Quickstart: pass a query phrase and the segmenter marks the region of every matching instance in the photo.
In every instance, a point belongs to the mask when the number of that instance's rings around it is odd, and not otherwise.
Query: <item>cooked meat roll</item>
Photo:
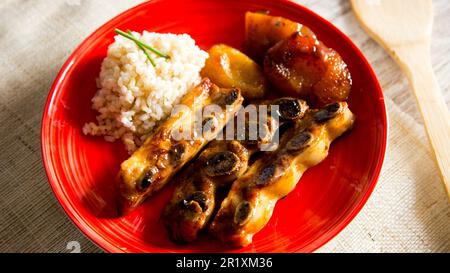
[[[304,101],[292,98],[282,98],[272,101],[266,101],[259,103],[272,106],[276,105],[278,110],[276,114],[278,123],[272,120],[273,115],[267,118],[265,129],[259,132],[265,132],[253,139],[249,139],[249,119],[246,119],[245,136],[239,138],[236,133],[234,140],[214,140],[208,146],[192,164],[186,168],[181,175],[177,176],[176,187],[173,195],[164,212],[164,220],[171,239],[180,243],[191,242],[198,238],[199,232],[205,228],[215,209],[217,202],[217,193],[219,188],[227,186],[242,175],[247,170],[250,158],[255,152],[259,151],[262,145],[270,143],[280,124],[302,118],[308,107]],[[233,126],[237,134],[237,116],[234,122],[227,126]],[[272,107],[268,109],[277,109]]]
[[[159,190],[188,162],[195,157],[202,148],[221,131],[230,118],[232,118],[241,106],[243,101],[240,90],[235,88],[227,89],[221,89],[212,83],[206,77],[199,85],[183,97],[180,104],[184,106],[181,110],[174,114],[156,128],[154,132],[132,156],[121,164],[120,177],[120,213],[125,214],[131,211],[141,204],[145,199]],[[218,105],[222,111],[203,118],[202,122],[203,134],[197,134],[196,128],[198,123],[194,109],[204,109],[209,105]],[[187,133],[187,138],[182,136]]]
[[[263,157],[250,166],[246,173],[234,182],[228,195],[222,203],[218,212],[210,226],[210,232],[223,242],[234,247],[241,247],[250,244],[254,235],[264,227],[271,217],[276,202],[291,192],[305,171],[321,162],[327,155],[331,142],[351,128],[354,122],[354,116],[345,102],[331,104],[320,110],[308,110],[304,118],[299,120],[283,134],[278,149],[270,154]]]

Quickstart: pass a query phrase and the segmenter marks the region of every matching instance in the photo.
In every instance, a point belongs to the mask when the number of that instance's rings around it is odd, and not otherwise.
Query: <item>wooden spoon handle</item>
[[[416,44],[399,46],[395,48],[392,54],[405,72],[413,88],[416,99],[423,117],[424,122],[428,137],[434,151],[435,158],[440,170],[441,176],[446,188],[448,196],[450,197],[450,115],[441,92],[432,68],[429,51],[429,43],[420,43]]]

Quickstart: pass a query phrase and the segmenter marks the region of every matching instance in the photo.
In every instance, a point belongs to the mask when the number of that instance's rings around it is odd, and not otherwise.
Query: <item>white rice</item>
[[[177,104],[182,96],[198,84],[201,80],[199,73],[209,55],[196,46],[194,40],[187,34],[180,35],[145,32],[141,35],[137,33],[132,34],[143,42],[169,55],[170,59],[162,58],[147,50],[157,65],[154,68],[144,53],[132,40],[116,35],[114,43],[109,46],[107,57],[103,60],[100,75],[97,81],[98,90],[92,101],[92,108],[98,111],[97,124],[92,122],[84,125],[83,130],[84,134],[99,136],[104,136],[105,140],[112,142],[120,138],[130,153],[137,149],[149,135],[156,124],[170,115],[173,106]]]

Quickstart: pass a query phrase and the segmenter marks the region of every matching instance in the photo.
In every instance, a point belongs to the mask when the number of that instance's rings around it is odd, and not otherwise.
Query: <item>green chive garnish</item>
[[[157,55],[159,56],[167,59],[171,57],[170,56],[161,52],[153,47],[142,42],[135,38],[134,36],[122,31],[118,29],[115,29],[115,33],[129,39],[133,41],[138,45],[151,51]]]
[[[139,44],[135,42],[136,44],[144,53],[145,54],[152,65],[154,67],[156,67],[156,65],[153,59],[143,46],[142,46]],[[127,30],[127,33],[133,37],[132,32],[129,30]]]

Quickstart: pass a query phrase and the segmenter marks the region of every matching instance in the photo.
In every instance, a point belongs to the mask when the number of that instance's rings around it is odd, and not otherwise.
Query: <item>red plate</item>
[[[381,89],[374,73],[363,55],[349,39],[331,24],[306,8],[288,1],[254,0],[225,1],[199,0],[162,0],[147,2],[125,12],[105,24],[84,41],[68,60],[57,77],[48,97],[42,121],[42,153],[46,171],[53,190],[61,205],[72,220],[87,236],[104,249],[111,252],[189,252],[228,251],[251,252],[311,252],[324,244],[340,232],[359,212],[374,188],[382,166],[386,147],[387,131],[386,111]],[[353,79],[353,88],[349,101],[350,107],[357,117],[356,127],[332,145],[330,154],[324,162],[304,174],[295,191],[278,203],[272,218],[266,227],[254,237],[253,244],[245,248],[234,250],[224,248],[217,242],[206,237],[194,244],[179,246],[170,242],[161,222],[160,213],[171,193],[171,187],[166,188],[128,217],[118,218],[116,214],[116,188],[114,182],[120,164],[127,156],[122,143],[107,144],[102,138],[89,137],[82,134],[82,127],[85,122],[95,120],[95,111],[91,110],[91,99],[96,91],[96,78],[99,73],[102,59],[106,56],[107,46],[113,42],[114,28],[190,34],[204,50],[216,43],[226,43],[239,49],[244,35],[244,12],[269,9],[272,14],[283,16],[302,23],[311,28],[324,43],[338,51],[349,66]]]

